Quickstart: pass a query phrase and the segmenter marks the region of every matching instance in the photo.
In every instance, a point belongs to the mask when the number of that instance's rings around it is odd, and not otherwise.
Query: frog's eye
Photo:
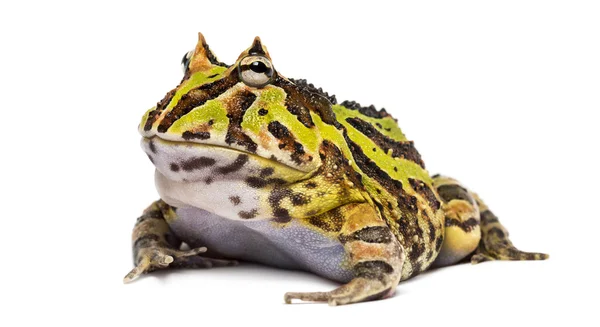
[[[242,59],[238,67],[240,79],[247,85],[253,87],[262,87],[268,84],[271,80],[274,74],[274,69],[269,59],[263,56],[251,55]]]
[[[182,69],[184,73],[184,75],[187,71],[188,70],[191,59],[192,56],[194,51],[193,50],[188,52],[183,56],[181,63]]]

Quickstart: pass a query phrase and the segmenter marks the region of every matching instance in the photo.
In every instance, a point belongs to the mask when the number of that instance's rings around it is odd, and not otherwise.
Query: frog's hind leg
[[[286,293],[284,299],[286,303],[291,303],[292,299],[297,299],[305,301],[325,301],[332,305],[339,305],[386,298],[394,294],[395,289],[400,280],[405,256],[404,250],[390,229],[371,205],[364,203],[359,204],[348,204],[339,208],[338,214],[342,217],[344,221],[338,236],[339,241],[343,244],[348,256],[348,267],[354,272],[354,278],[349,282],[330,292],[292,292]]]
[[[514,247],[508,237],[508,232],[500,223],[496,217],[476,194],[469,191],[453,179],[443,176],[435,175],[433,179],[433,184],[443,202],[443,207],[445,215],[445,238],[440,253],[434,262],[434,266],[447,266],[458,262],[472,254],[470,262],[475,263],[491,260],[542,260],[548,258],[548,255],[540,253],[530,253],[521,251]]]
[[[505,227],[499,222],[498,218],[494,215],[480,198],[476,194],[472,193],[472,195],[479,207],[480,212],[481,228],[482,238],[476,251],[471,258],[471,263],[475,264],[480,262],[492,260],[544,260],[550,257],[546,254],[542,253],[525,252],[517,249],[508,238],[509,234]]]
[[[444,239],[441,250],[433,264],[434,267],[446,266],[459,262],[468,256],[476,250],[481,240],[480,217],[479,207],[469,191],[459,184],[456,180],[443,176],[437,175],[433,177],[433,185],[442,201],[442,206],[445,216],[445,232]]]
[[[167,222],[170,218],[174,218],[176,214],[173,207],[169,206],[164,201],[160,200],[155,202],[145,210],[142,216],[138,218],[133,231],[132,240],[134,261],[135,267],[125,276],[124,281],[126,283],[138,278],[141,274],[168,267],[173,268],[181,268],[190,267],[197,268],[202,267],[206,268],[217,266],[233,265],[237,262],[232,261],[213,259],[199,256],[198,254],[207,251],[204,247],[187,250],[180,250],[182,243],[172,232]]]

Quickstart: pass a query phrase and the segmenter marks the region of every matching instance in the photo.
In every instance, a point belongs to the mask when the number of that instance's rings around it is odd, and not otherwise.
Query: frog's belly
[[[229,258],[251,261],[283,268],[305,270],[339,282],[347,282],[351,280],[353,274],[343,266],[346,258],[343,246],[336,240],[328,238],[308,228],[293,220],[285,227],[276,226],[268,220],[248,221],[232,220],[224,218],[204,210],[192,207],[177,208],[178,218],[170,222],[171,228],[175,234],[192,247],[206,246],[210,251]]]

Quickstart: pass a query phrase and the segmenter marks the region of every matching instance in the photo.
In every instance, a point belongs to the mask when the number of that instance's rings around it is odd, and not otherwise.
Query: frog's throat
[[[255,154],[219,145],[185,142],[168,141],[156,136],[148,138],[142,138],[141,145],[151,161],[159,172],[167,178],[174,181],[192,182],[201,181],[240,180],[261,184],[279,181],[289,183],[305,179],[313,174],[314,170],[304,171],[286,165],[275,160],[265,158]]]

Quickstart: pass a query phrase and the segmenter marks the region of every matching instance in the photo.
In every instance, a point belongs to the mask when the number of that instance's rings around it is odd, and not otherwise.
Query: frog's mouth
[[[273,160],[267,159],[258,155],[217,145],[190,142],[168,141],[156,136],[148,138],[144,137],[141,142],[142,147],[159,173],[171,181],[212,183],[228,180],[243,180],[251,186],[257,186],[281,183],[289,183],[306,178],[311,172],[302,171]]]

